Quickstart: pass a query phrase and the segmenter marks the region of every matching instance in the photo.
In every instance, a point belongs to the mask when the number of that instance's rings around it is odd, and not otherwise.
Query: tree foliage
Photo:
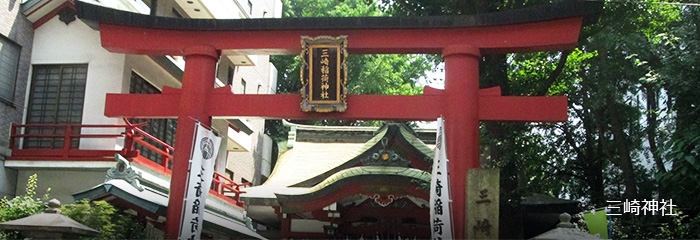
[[[84,237],[80,239],[143,239],[146,237],[143,225],[132,216],[117,209],[105,201],[98,201],[92,202],[86,199],[76,203],[63,205],[61,208],[62,214],[87,226],[100,231],[101,235],[98,237]],[[6,197],[0,200],[0,222],[4,222],[27,217],[44,212],[48,204],[50,188],[48,188],[45,195],[40,198],[36,198],[36,191],[38,180],[37,174],[34,174],[29,177],[25,194],[8,200]],[[0,230],[0,239],[21,239],[20,233],[16,231]]]
[[[68,204],[61,207],[61,213],[80,223],[97,230],[101,232],[101,236],[93,238],[91,237],[84,237],[80,239],[144,239],[147,237],[144,229],[144,225],[137,220],[132,216],[124,212],[117,209],[106,201],[91,201],[86,198],[73,204]]]
[[[422,94],[422,88],[416,85],[416,80],[432,67],[432,58],[424,55],[398,55],[394,54],[376,55],[360,55],[351,53],[348,59],[348,92],[352,94],[379,94],[402,95],[413,95]],[[380,11],[379,5],[363,0],[350,0],[339,2],[335,0],[326,0],[318,1],[304,0],[296,1],[285,0],[284,4],[285,8],[284,17],[333,17],[386,16],[384,12]],[[279,70],[279,76],[278,93],[293,93],[301,91],[301,84],[299,70],[301,62],[299,56],[272,56],[271,60]]]

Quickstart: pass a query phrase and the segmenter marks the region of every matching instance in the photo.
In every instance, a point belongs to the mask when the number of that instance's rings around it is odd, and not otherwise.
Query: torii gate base
[[[128,54],[171,55],[184,55],[186,62],[182,89],[166,89],[159,95],[107,94],[105,115],[109,117],[179,118],[175,149],[192,149],[192,123],[196,119],[209,126],[212,117],[255,116],[267,118],[304,119],[420,120],[431,121],[442,115],[446,120],[446,135],[452,191],[455,238],[462,239],[471,227],[465,226],[465,199],[467,170],[479,167],[479,120],[532,121],[565,121],[567,117],[567,97],[502,97],[498,89],[479,90],[479,64],[482,54],[551,50],[575,47],[584,16],[598,7],[597,3],[573,2],[530,9],[512,14],[506,13],[478,16],[463,16],[408,18],[336,18],[208,20],[159,18],[102,8],[77,2],[79,17],[99,22],[103,46],[109,51]],[[445,62],[446,78],[445,91],[427,89],[421,96],[349,95],[347,112],[325,114],[300,112],[300,95],[233,95],[229,88],[213,89],[216,65],[221,50],[232,49],[247,54],[295,54],[300,52],[300,36],[332,35],[348,35],[349,53],[441,53]],[[170,238],[176,237],[179,229],[188,165],[188,151],[175,151],[165,234]],[[380,102],[382,109],[374,107]]]

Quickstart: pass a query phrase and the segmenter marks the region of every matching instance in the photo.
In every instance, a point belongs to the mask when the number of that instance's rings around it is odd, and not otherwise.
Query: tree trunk
[[[582,144],[583,151],[578,151],[580,162],[584,162],[586,166],[581,166],[584,170],[584,180],[590,189],[589,191],[591,202],[596,207],[604,206],[606,203],[606,199],[604,191],[603,162],[605,158],[602,148],[603,144],[602,142],[603,136],[599,129],[600,124],[596,124],[594,116],[603,116],[592,113],[596,111],[591,108],[592,104],[587,92],[591,90],[584,81],[582,89],[584,91],[581,104],[582,108],[580,117],[585,131],[584,136],[585,140]],[[575,144],[575,141],[570,140],[571,144]],[[598,138],[595,137],[597,132]]]
[[[656,139],[656,135],[658,128],[658,118],[657,114],[658,110],[657,94],[656,90],[652,84],[648,84],[645,86],[647,98],[647,124],[648,122],[647,131],[647,136],[650,148],[651,153],[659,173],[665,173],[666,169],[664,165],[663,160],[660,155],[657,145]]]
[[[602,161],[594,157],[595,158],[587,158],[588,166],[585,172],[585,179],[590,188],[590,192],[591,202],[594,206],[599,207],[605,206],[607,204],[604,192],[604,178],[602,172],[603,172]]]
[[[637,187],[633,165],[632,160],[630,155],[631,151],[627,140],[627,136],[624,131],[620,117],[620,112],[617,103],[612,99],[608,99],[609,113],[611,124],[611,129],[618,152],[619,160],[617,165],[621,168],[625,187],[625,192],[624,197],[627,199],[633,199],[637,197]]]

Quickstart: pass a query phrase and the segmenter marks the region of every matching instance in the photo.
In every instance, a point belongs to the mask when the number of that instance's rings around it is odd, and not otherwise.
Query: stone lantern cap
[[[21,231],[24,236],[26,232],[38,232],[58,234],[63,234],[73,236],[99,236],[100,232],[84,225],[68,217],[61,214],[60,208],[61,204],[57,199],[53,199],[48,202],[49,207],[44,212],[27,217],[6,222],[0,223],[0,228],[8,230]]]
[[[600,239],[599,237],[595,236],[576,228],[574,224],[570,222],[572,217],[567,213],[562,213],[559,217],[560,221],[557,225],[557,227],[551,230],[534,237],[530,240],[538,240],[573,239]]]

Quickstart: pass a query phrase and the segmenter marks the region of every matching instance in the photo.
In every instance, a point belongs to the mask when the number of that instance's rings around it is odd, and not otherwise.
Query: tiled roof
[[[345,162],[356,155],[363,150],[365,144],[357,143],[321,143],[297,142],[293,148],[283,153],[277,161],[275,168],[271,175],[264,185],[275,186],[290,186],[313,177],[318,174],[329,170]]]
[[[389,124],[379,129],[371,139],[365,143],[342,143],[296,142],[293,148],[283,153],[277,161],[275,168],[269,178],[263,185],[247,188],[242,196],[247,203],[254,204],[276,205],[275,194],[290,195],[300,195],[317,191],[342,179],[346,179],[358,171],[371,175],[400,175],[404,177],[415,177],[415,173],[421,172],[417,178],[424,178],[423,173],[428,174],[426,179],[429,183],[429,174],[417,169],[410,169],[402,168],[398,171],[395,171],[400,168],[378,167],[348,169],[357,164],[361,155],[371,154],[370,150],[383,144],[382,140],[388,138],[399,137],[415,148],[417,153],[423,155],[427,161],[432,161],[433,152],[432,147],[425,144],[406,126],[402,124]],[[400,174],[407,171],[412,173],[408,175]]]

